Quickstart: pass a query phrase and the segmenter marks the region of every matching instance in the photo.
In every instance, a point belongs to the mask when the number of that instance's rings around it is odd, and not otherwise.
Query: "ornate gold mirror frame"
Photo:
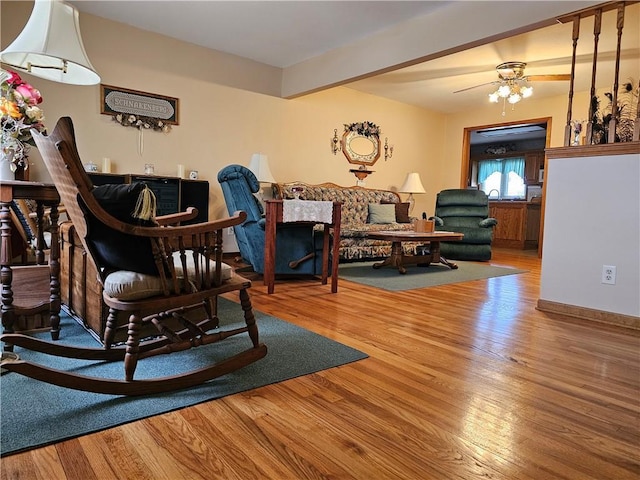
[[[341,149],[349,163],[359,165],[366,167],[373,166],[379,158],[381,150],[380,136],[380,130],[378,126],[370,122],[365,121],[351,124],[345,124],[345,129],[341,141]]]

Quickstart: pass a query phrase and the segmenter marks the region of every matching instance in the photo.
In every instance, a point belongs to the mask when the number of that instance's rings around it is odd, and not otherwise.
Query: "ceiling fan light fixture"
[[[502,84],[498,89],[496,93],[501,97],[503,98],[507,98],[511,93],[511,89],[510,85],[506,84]]]
[[[489,101],[492,103],[498,103],[500,97],[498,93],[496,92],[492,92],[494,93],[489,94]]]
[[[523,86],[520,90],[523,98],[528,98],[532,96],[533,92],[533,87],[529,86]]]
[[[507,99],[507,100],[510,104],[514,104],[519,102],[522,98],[522,97],[519,93],[515,92],[513,92]]]

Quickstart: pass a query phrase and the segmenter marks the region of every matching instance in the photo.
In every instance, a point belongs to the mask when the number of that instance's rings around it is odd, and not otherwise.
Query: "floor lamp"
[[[422,193],[427,193],[423,186],[421,182],[419,174],[415,172],[411,172],[413,173],[408,173],[406,178],[399,192],[404,193],[409,193],[408,201],[410,206],[409,208],[410,215],[414,207],[415,201],[413,194]]]

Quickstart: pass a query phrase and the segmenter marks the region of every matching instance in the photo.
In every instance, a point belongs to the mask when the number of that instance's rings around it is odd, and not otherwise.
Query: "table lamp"
[[[248,167],[255,175],[259,183],[266,183],[270,184],[277,183],[271,172],[269,167],[267,155],[259,153],[253,153],[250,163]],[[264,195],[261,188],[260,195],[264,201]]]
[[[409,213],[411,213],[413,209],[415,201],[413,194],[416,193],[427,193],[423,186],[421,182],[419,174],[415,172],[411,172],[413,173],[408,173],[404,182],[399,191],[399,192],[404,193],[409,193],[408,201],[410,205],[409,208]]]

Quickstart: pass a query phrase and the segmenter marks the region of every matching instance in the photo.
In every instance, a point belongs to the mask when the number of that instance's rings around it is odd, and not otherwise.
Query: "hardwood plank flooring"
[[[267,295],[260,277],[253,277],[252,300],[255,308],[368,353],[368,359],[158,416],[2,459],[1,479],[396,479],[613,480],[640,479],[640,334],[537,311],[541,263],[533,252],[495,249],[492,264],[527,269],[523,274],[402,292],[389,292],[341,280],[337,295],[314,280],[276,281],[275,295]]]

